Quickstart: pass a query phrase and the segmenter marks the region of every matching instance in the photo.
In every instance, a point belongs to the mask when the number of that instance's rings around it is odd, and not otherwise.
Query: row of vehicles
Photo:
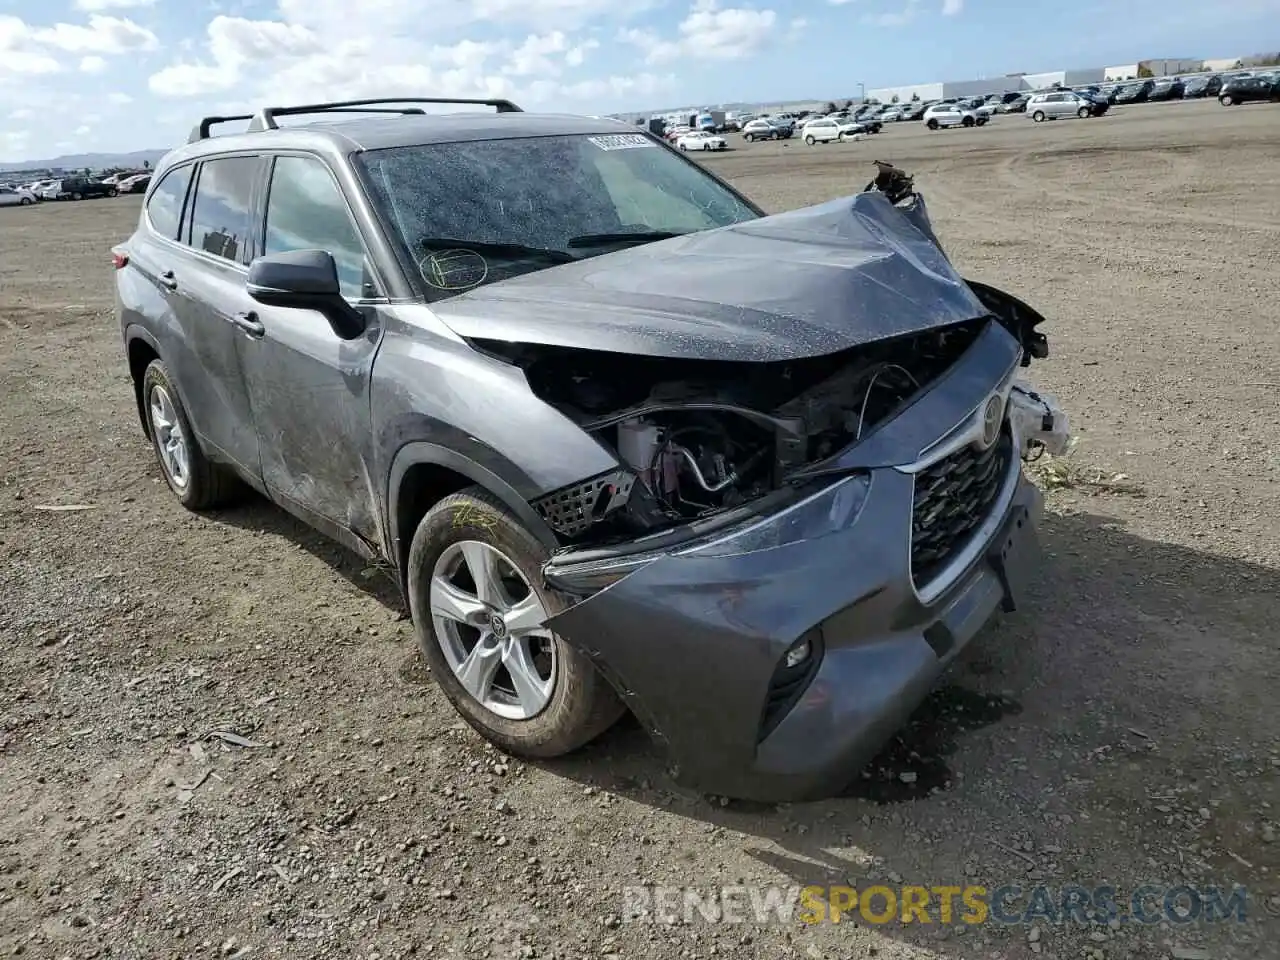
[[[6,185],[0,188],[0,205],[27,205],[41,201],[58,200],[70,200],[74,201],[103,197],[115,197],[120,194],[143,193],[149,184],[151,176],[149,171],[120,173],[103,178],[79,176],[40,180],[24,185]]]

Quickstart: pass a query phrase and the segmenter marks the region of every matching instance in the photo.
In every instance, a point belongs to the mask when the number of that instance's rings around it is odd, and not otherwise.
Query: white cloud
[[[964,0],[943,0],[943,3],[941,12],[943,16],[954,16],[960,14],[963,10],[964,4]]]
[[[46,52],[36,48],[31,29],[21,18],[0,14],[0,74],[38,75],[56,73],[61,69],[59,63]]]
[[[90,16],[88,26],[58,23],[50,27],[31,30],[31,38],[38,43],[72,53],[122,54],[129,52],[156,50],[160,44],[155,34],[131,20],[94,14]]]
[[[157,0],[74,0],[74,8],[80,11],[89,12],[98,12],[111,9],[123,9],[147,7],[154,5]]]
[[[102,57],[97,55],[90,55],[81,59],[79,65],[79,71],[92,74],[101,72],[106,69],[108,65],[106,60]]]
[[[121,92],[110,92],[107,97],[109,103],[120,106],[129,104],[133,102],[133,97],[128,94]]]
[[[671,62],[687,56],[705,59],[727,60],[748,57],[762,49],[776,33],[777,14],[772,9],[720,8],[716,0],[695,0],[690,12],[678,26],[677,37],[669,42],[646,30],[623,30],[619,37],[646,51],[646,59],[651,63]]]
[[[274,21],[261,21],[219,15],[210,22],[206,30],[209,61],[178,62],[150,76],[148,84],[152,92],[164,96],[186,97],[232,89],[240,83],[242,69],[250,63],[269,64],[286,61],[290,58],[319,53],[323,48],[316,35],[305,26]]]
[[[88,125],[80,125],[74,130],[75,136],[85,136],[91,132],[91,127]]]
[[[571,67],[577,67],[582,65],[591,51],[598,49],[600,45],[598,40],[593,39],[589,39],[572,48],[566,53],[565,60],[566,64]]]
[[[564,33],[556,31],[544,36],[531,35],[512,52],[504,69],[504,73],[519,77],[557,74],[560,70],[560,62],[570,47]]]
[[[33,118],[35,115],[35,111],[29,108],[20,108],[13,111],[8,115],[9,119],[16,120],[24,120]]]
[[[864,17],[864,21],[878,26],[894,28],[905,26],[914,21],[917,15],[920,0],[906,0],[905,5],[897,11],[886,12],[875,15],[868,15]],[[944,2],[952,2],[952,0],[944,0]]]

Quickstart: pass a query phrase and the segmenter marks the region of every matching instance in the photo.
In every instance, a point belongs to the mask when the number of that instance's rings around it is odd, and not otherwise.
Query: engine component
[[[660,430],[656,425],[637,418],[619,423],[617,446],[620,458],[636,473],[642,483],[652,490],[654,486],[652,469],[661,434]]]

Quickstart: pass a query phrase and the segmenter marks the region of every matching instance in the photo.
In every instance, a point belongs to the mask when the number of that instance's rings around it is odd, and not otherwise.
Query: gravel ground
[[[1280,427],[1276,420],[1280,246],[1280,107],[1203,104],[1133,107],[1098,120],[1041,124],[1006,116],[985,129],[933,132],[902,124],[862,144],[745,146],[707,162],[774,211],[858,190],[881,158],[913,171],[951,256],[971,276],[1018,292],[1048,315],[1053,357],[1034,372],[1072,410],[1080,446],[1041,477],[1050,488],[1038,613],[1010,617],[983,636],[905,732],[840,800],[767,809],[688,795],[673,787],[643,733],[629,722],[572,759],[539,767],[502,758],[459,722],[422,667],[392,583],[264,503],[202,518],[185,513],[168,493],[139,430],[111,310],[110,245],[131,232],[138,202],[128,198],[0,211],[0,771],[0,952],[31,957],[704,957],[1259,958],[1280,956],[1280,724],[1274,711],[1280,614]],[[769,922],[631,921],[622,889],[643,882],[711,890],[741,884],[1086,885],[1247,885],[1245,923],[969,925]]]

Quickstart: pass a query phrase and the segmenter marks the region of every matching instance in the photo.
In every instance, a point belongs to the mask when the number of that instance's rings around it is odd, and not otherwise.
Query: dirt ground
[[[747,144],[707,162],[773,211],[859,190],[881,158],[913,171],[949,253],[969,276],[1009,288],[1048,315],[1052,357],[1032,371],[1072,412],[1080,446],[1042,477],[1050,488],[1038,612],[1011,616],[983,636],[914,721],[842,800],[777,808],[722,802],[679,792],[634,721],[569,760],[537,767],[503,758],[460,723],[423,669],[392,583],[265,503],[202,518],[184,512],[166,490],[138,426],[113,314],[109,246],[131,232],[139,204],[129,198],[0,210],[0,953],[32,957],[431,957],[1090,958],[1263,958],[1280,956],[1280,737],[1276,628],[1280,621],[1280,331],[1280,107],[1197,104],[1132,107],[1097,120],[1034,124],[1021,117],[999,117],[988,129],[933,132],[905,123],[861,144]],[[625,886],[850,884],[1116,886],[1121,900],[1140,884],[1248,887],[1246,922],[1077,925],[866,923],[647,921],[626,917]],[[258,745],[237,747],[211,732],[232,732]]]

